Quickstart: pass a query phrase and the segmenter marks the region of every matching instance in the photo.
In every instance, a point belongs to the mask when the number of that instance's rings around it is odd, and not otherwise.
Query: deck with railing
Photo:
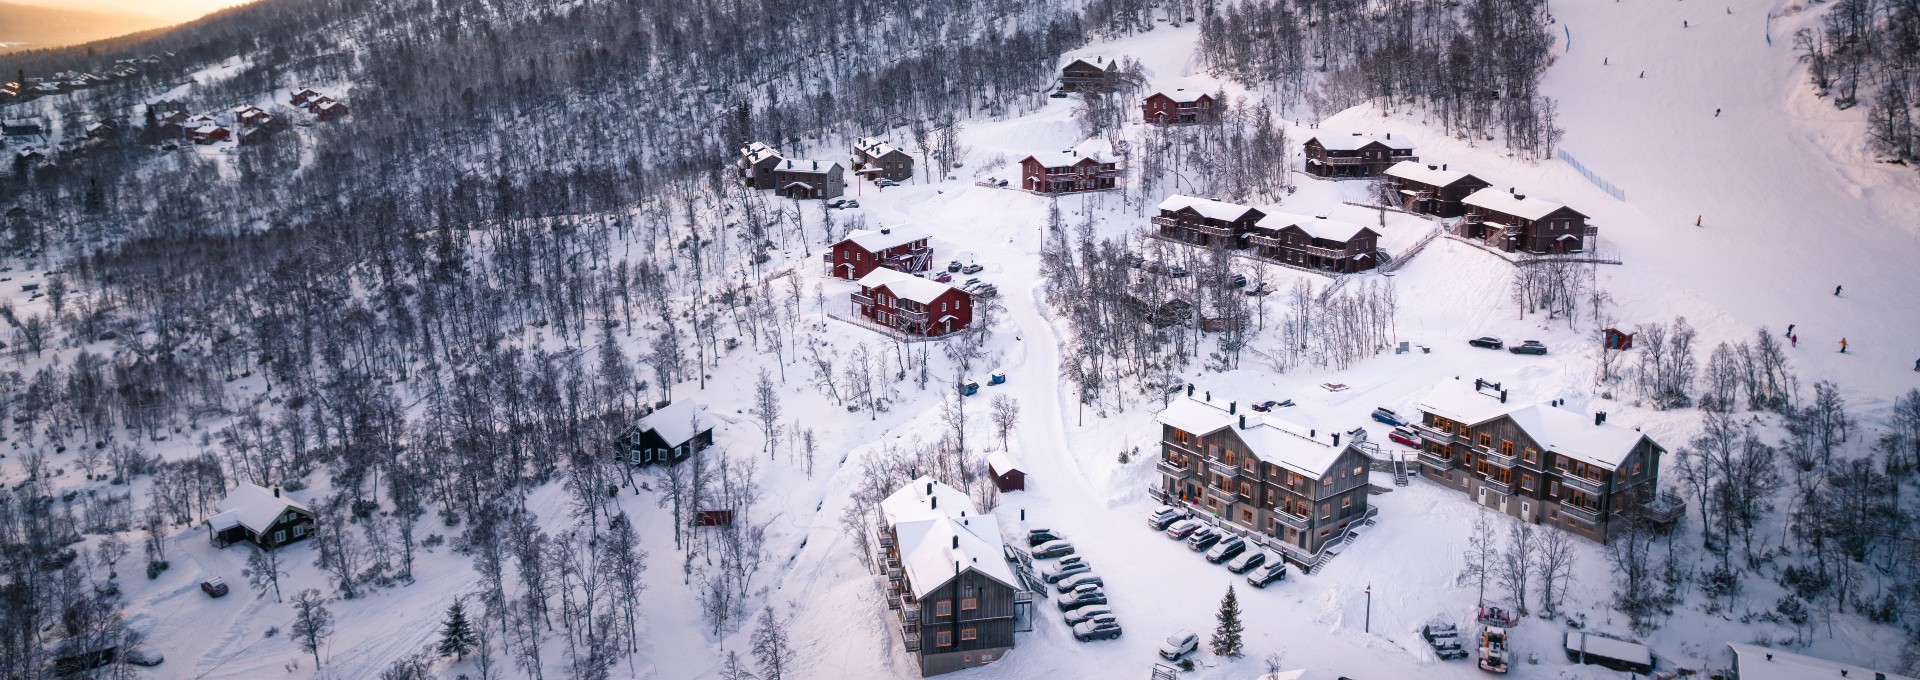
[[[1160,472],[1176,480],[1181,480],[1190,478],[1194,475],[1194,471],[1190,466],[1184,465],[1178,465],[1166,460],[1161,460],[1157,466]]]

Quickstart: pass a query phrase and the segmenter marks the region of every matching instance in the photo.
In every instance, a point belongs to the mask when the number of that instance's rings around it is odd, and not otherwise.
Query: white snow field
[[[1627,194],[1620,202],[1560,161],[1515,160],[1496,142],[1447,139],[1415,112],[1354,108],[1320,122],[1320,131],[1387,133],[1417,141],[1420,158],[1574,206],[1600,226],[1601,253],[1624,263],[1600,269],[1622,328],[1684,316],[1701,331],[1699,349],[1795,323],[1803,342],[1789,354],[1802,383],[1835,380],[1863,425],[1879,422],[1893,396],[1920,384],[1920,190],[1912,168],[1874,164],[1863,150],[1860,111],[1838,111],[1811,96],[1787,38],[1818,15],[1773,1],[1722,3],[1569,1],[1554,3],[1562,53],[1545,82],[1567,134],[1562,146]],[[1475,506],[1463,495],[1420,480],[1373,497],[1379,522],[1322,570],[1260,590],[1143,525],[1157,452],[1156,401],[1133,400],[1124,411],[1081,412],[1056,376],[1063,327],[1050,320],[1038,262],[1047,199],[972,184],[1028,155],[1082,144],[1067,98],[1018,119],[967,122],[968,163],[959,180],[854,190],[870,225],[914,225],[933,234],[934,260],[976,259],[1008,308],[985,361],[1010,377],[970,400],[975,442],[989,442],[986,399],[1009,392],[1023,405],[1012,448],[1028,469],[1027,491],[1008,494],[995,511],[1016,543],[1030,525],[1063,531],[1103,578],[1126,635],[1115,641],[1076,643],[1049,603],[1037,603],[1036,625],[1001,662],[953,678],[1145,677],[1161,638],[1182,627],[1208,634],[1226,586],[1237,584],[1246,621],[1248,655],[1235,661],[1200,653],[1197,680],[1258,677],[1269,651],[1316,679],[1480,678],[1471,661],[1438,662],[1417,633],[1434,616],[1470,624],[1476,590],[1455,582]],[[1656,413],[1592,394],[1591,324],[1519,319],[1507,294],[1510,263],[1465,243],[1440,238],[1397,273],[1399,339],[1432,347],[1432,353],[1383,354],[1342,372],[1269,373],[1253,355],[1230,374],[1184,373],[1201,388],[1246,401],[1293,398],[1341,429],[1365,425],[1391,450],[1368,411],[1379,405],[1405,412],[1438,380],[1501,380],[1521,400],[1565,398],[1645,431],[1670,450],[1685,443],[1699,417],[1694,410]],[[837,523],[864,455],[881,445],[935,440],[944,381],[904,389],[891,410],[872,421],[823,399],[793,362],[780,389],[790,411],[820,435],[823,454],[811,479],[786,455],[762,464],[775,520],[762,602],[794,614],[800,678],[915,678],[877,586]],[[168,658],[156,678],[373,677],[395,659],[432,642],[446,604],[477,587],[470,561],[442,546],[421,556],[414,583],[331,604],[339,627],[320,673],[284,634],[291,607],[254,596],[240,576],[246,548],[214,550],[200,528],[180,530],[168,547],[174,567],[156,581],[125,577],[134,617]],[[619,678],[712,679],[726,651],[746,652],[750,626],[715,637],[702,623],[653,492],[618,497],[639,524],[650,558],[640,653],[614,670]],[[758,456],[763,442],[746,412],[756,374],[775,360],[745,347],[726,358],[704,391],[682,383],[674,396],[709,404],[726,455]],[[1711,616],[1685,604],[1648,640],[1665,667],[1725,666],[1725,643],[1784,638],[1776,626]],[[1197,31],[1190,25],[1087,47],[1086,53],[1140,57],[1155,77],[1212,85],[1191,58]],[[1517,678],[1621,678],[1621,673],[1568,663],[1560,653],[1562,623],[1529,618],[1513,631]],[[1840,615],[1800,652],[1882,669],[1893,665],[1899,632]],[[1626,634],[1625,619],[1609,614],[1610,572],[1598,545],[1584,543],[1568,607],[1601,632]],[[1279,207],[1372,225],[1375,213],[1339,203],[1365,196],[1361,183],[1323,183],[1297,174],[1300,191]],[[1119,236],[1147,226],[1140,210],[1107,193],[1059,200],[1071,224],[1092,209],[1099,233]],[[850,284],[822,277],[816,248],[778,261],[843,309]],[[857,342],[888,343],[873,331],[812,312],[813,334],[844,352]],[[1525,356],[1469,348],[1463,340],[1484,334],[1546,341],[1553,355]],[[322,585],[309,545],[289,549],[290,591]],[[1741,607],[1766,610],[1780,593],[1767,577],[1750,576]],[[566,522],[566,495],[554,487],[534,497],[534,508],[547,522]],[[1429,224],[1395,214],[1384,244],[1391,250]],[[210,574],[226,575],[234,595],[209,601],[194,584]],[[563,654],[548,653],[548,678],[565,675]],[[1313,130],[1288,126],[1294,149]],[[421,533],[452,533],[429,516]],[[1352,386],[1335,394],[1316,387],[1331,380]],[[804,154],[838,156],[837,147],[806,149]],[[447,660],[446,677],[473,671]],[[295,495],[309,502],[326,491],[321,486]],[[1121,466],[1121,449],[1140,454]]]

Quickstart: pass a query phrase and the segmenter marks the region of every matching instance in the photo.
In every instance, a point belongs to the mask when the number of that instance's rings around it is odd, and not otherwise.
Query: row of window
[[[941,630],[936,632],[935,639],[935,645],[941,647],[953,645],[952,632],[947,630]],[[960,639],[963,641],[969,641],[977,639],[977,629],[974,627],[963,627],[960,631]]]

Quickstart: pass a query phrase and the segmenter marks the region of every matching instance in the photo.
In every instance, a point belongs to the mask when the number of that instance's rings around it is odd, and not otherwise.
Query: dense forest
[[[1842,109],[1865,105],[1870,150],[1890,160],[1910,163],[1920,159],[1920,129],[1914,122],[1920,106],[1920,34],[1920,3],[1913,0],[1833,0],[1817,27],[1800,30],[1793,40],[1815,92]]]

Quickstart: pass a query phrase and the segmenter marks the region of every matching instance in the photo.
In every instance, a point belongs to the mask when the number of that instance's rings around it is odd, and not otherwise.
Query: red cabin
[[[1069,152],[1030,156],[1021,161],[1023,179],[1022,188],[1039,193],[1064,193],[1094,191],[1114,188],[1120,172],[1115,163],[1100,161],[1092,157]]]
[[[857,280],[878,268],[883,267],[906,273],[918,273],[928,270],[932,251],[928,244],[929,236],[917,230],[908,228],[883,228],[879,230],[854,230],[847,237],[832,246],[822,256],[828,275],[849,280]]]
[[[1215,119],[1214,99],[1208,94],[1202,93],[1196,96],[1186,93],[1182,87],[1174,91],[1173,95],[1157,92],[1145,99],[1142,106],[1144,122],[1155,124],[1188,124],[1210,122]]]
[[[881,325],[916,335],[935,337],[966,329],[972,321],[973,306],[970,293],[952,286],[886,268],[878,268],[859,279],[860,291],[852,294],[851,301],[857,313]]]
[[[996,451],[989,454],[987,462],[989,474],[997,488],[1003,492],[1019,490],[1024,490],[1024,482],[1025,472],[1017,461],[1007,451]]]

